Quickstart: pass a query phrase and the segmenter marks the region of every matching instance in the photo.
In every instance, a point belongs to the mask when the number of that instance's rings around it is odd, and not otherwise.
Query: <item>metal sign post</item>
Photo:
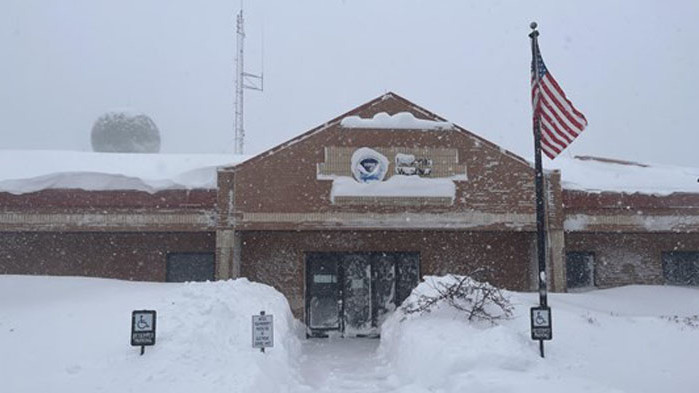
[[[156,310],[137,310],[132,312],[131,335],[131,346],[140,346],[141,350],[140,355],[143,355],[145,350],[145,346],[150,346],[155,345],[156,331]]]
[[[261,311],[259,315],[252,315],[252,348],[260,348],[261,352],[265,353],[265,347],[274,347],[273,332],[273,315],[265,315],[265,311]]]
[[[537,243],[539,291],[540,310],[547,309],[550,317],[550,310],[547,303],[546,268],[546,254],[545,213],[543,177],[541,150],[541,131],[539,113],[535,108],[533,122],[535,146],[535,179],[536,201],[537,237]],[[539,63],[537,60],[539,57],[537,39],[539,34],[536,22],[532,22],[530,26],[533,31],[528,35],[531,39],[532,49],[532,63],[533,83],[539,85]],[[538,339],[540,346],[540,356],[544,358],[544,346],[543,339]],[[534,332],[532,329],[532,337],[534,340]],[[535,322],[532,320],[532,328]],[[532,310],[532,317],[533,319],[534,313]]]

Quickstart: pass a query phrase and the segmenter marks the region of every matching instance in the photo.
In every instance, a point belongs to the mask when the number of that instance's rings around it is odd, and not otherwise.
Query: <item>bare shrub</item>
[[[691,329],[699,329],[699,315],[684,316],[684,317],[676,315],[669,316],[663,316],[659,317],[670,322],[674,322],[682,327],[685,327]]]
[[[513,314],[514,308],[509,300],[500,289],[495,287],[488,283],[474,280],[472,277],[477,271],[465,276],[450,275],[429,284],[433,290],[428,293],[422,293],[408,298],[401,308],[405,315],[429,313],[445,304],[465,313],[469,321],[486,321],[493,323],[502,319],[510,319]]]

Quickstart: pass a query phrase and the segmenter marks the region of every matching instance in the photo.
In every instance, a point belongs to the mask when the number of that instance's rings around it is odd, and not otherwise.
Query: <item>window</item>
[[[594,276],[594,253],[590,252],[568,252],[566,255],[566,280],[568,289],[593,287],[595,285]]]
[[[699,252],[664,252],[662,255],[663,273],[667,284],[673,285],[694,286],[699,286]]]
[[[214,280],[214,253],[168,253],[167,258],[166,282],[201,281]]]

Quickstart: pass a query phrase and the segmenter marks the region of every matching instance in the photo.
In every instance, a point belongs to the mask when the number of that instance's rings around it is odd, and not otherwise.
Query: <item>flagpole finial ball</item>
[[[536,29],[538,25],[537,24],[536,22],[531,22],[530,24],[530,28],[532,29]]]

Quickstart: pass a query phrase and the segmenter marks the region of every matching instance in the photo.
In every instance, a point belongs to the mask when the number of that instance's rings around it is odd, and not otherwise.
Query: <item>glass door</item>
[[[366,253],[352,253],[344,255],[343,260],[342,267],[344,271],[343,278],[343,319],[345,336],[357,336],[374,334],[376,329],[372,325],[372,287],[371,264],[370,255]]]
[[[314,253],[307,256],[307,294],[306,298],[307,314],[307,325],[315,335],[330,330],[340,330],[340,293],[338,285],[339,280],[338,261],[330,253]]]
[[[417,284],[419,277],[419,253],[413,252],[311,252],[306,254],[306,323],[310,335],[318,337],[326,337],[329,331],[339,331],[344,337],[373,336],[378,335],[378,330],[387,315],[398,307]]]

